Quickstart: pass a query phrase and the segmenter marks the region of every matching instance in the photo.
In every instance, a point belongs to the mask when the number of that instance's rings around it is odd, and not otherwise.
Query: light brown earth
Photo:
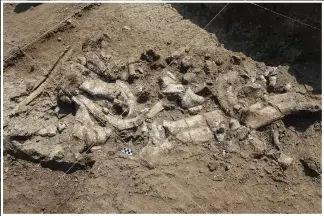
[[[220,41],[215,43],[212,36],[200,27],[207,24],[212,13],[200,6],[201,11],[196,14],[183,5],[155,4],[104,4],[87,6],[86,4],[43,4],[18,14],[14,12],[15,4],[4,4],[4,58],[7,58],[17,50],[17,46],[22,47],[77,10],[83,8],[80,12],[71,18],[69,23],[63,23],[59,30],[36,42],[24,50],[34,61],[23,55],[17,55],[6,61],[3,75],[4,81],[4,146],[5,150],[4,163],[4,213],[320,213],[322,200],[321,185],[321,112],[306,112],[290,115],[269,125],[251,131],[260,139],[264,141],[267,152],[275,148],[271,136],[271,128],[276,127],[280,133],[281,151],[293,159],[292,163],[286,170],[274,159],[264,153],[255,155],[255,150],[248,145],[245,138],[239,142],[230,131],[225,141],[235,140],[241,149],[238,153],[228,153],[225,143],[214,140],[203,143],[186,143],[176,142],[176,146],[168,154],[162,155],[162,163],[152,169],[141,162],[136,151],[133,157],[128,157],[119,152],[124,145],[114,133],[101,148],[87,154],[95,162],[93,166],[75,170],[71,173],[65,174],[66,168],[64,164],[42,163],[42,159],[34,161],[24,155],[13,154],[9,146],[12,141],[18,141],[23,145],[27,143],[35,143],[47,145],[76,145],[81,143],[73,138],[72,129],[75,122],[75,113],[71,112],[63,119],[68,125],[67,129],[53,137],[27,136],[12,136],[17,131],[35,131],[57,122],[58,118],[52,112],[57,103],[58,88],[69,83],[74,89],[80,79],[86,79],[95,75],[76,75],[63,68],[85,54],[82,46],[101,37],[105,34],[109,36],[107,51],[115,58],[125,62],[132,58],[139,60],[142,53],[151,48],[162,57],[156,62],[141,61],[145,74],[129,85],[134,89],[135,85],[141,84],[149,89],[150,94],[147,101],[140,106],[150,108],[161,99],[166,103],[173,104],[172,109],[161,111],[153,121],[176,120],[189,117],[188,111],[180,108],[178,103],[170,101],[160,93],[158,79],[168,64],[163,60],[174,52],[190,44],[185,56],[192,56],[191,63],[201,71],[193,83],[206,83],[210,91],[200,93],[205,97],[204,109],[199,114],[222,108],[215,98],[215,83],[221,74],[228,74],[232,69],[242,73],[248,71],[242,65],[258,65],[256,73],[263,73],[265,65],[278,66],[278,59],[261,62],[245,56],[246,52],[237,54],[230,49],[230,37],[226,43],[226,31],[221,29],[216,25],[211,26],[209,31],[214,30]],[[320,101],[321,82],[321,64],[315,61],[297,62],[295,58],[284,61],[283,55],[277,85],[278,89],[288,83],[292,83],[292,91],[298,92],[307,98],[315,98]],[[70,59],[62,64],[50,79],[56,80],[47,85],[43,93],[27,106],[18,116],[8,116],[11,112],[30,92],[30,86],[42,77],[42,68],[48,69],[67,45],[73,49]],[[184,74],[179,67],[181,59],[168,68],[180,81]],[[206,74],[204,66],[207,59],[217,62],[216,70]],[[139,150],[147,143],[132,137],[134,150]],[[222,21],[233,8],[230,4],[228,9],[224,11],[218,22]],[[252,103],[260,100],[247,94],[246,99]],[[273,18],[271,23],[283,22],[284,18]],[[279,92],[268,90],[267,95],[275,95]],[[313,76],[308,79],[305,71]],[[295,52],[288,44],[290,52]],[[205,14],[205,19],[199,19]]]

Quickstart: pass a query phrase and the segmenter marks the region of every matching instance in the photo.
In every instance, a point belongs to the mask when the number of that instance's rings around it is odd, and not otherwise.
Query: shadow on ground
[[[15,13],[21,13],[26,11],[34,7],[36,7],[42,4],[43,3],[21,3],[17,4],[14,10]]]
[[[227,49],[237,52],[241,52],[257,61],[263,62],[267,65],[277,66],[278,65],[290,65],[289,73],[295,76],[298,82],[312,87],[314,93],[321,94],[321,36],[321,4],[303,4],[299,3],[289,4],[259,4],[261,7],[247,3],[233,3],[228,5],[206,29],[209,32],[214,34],[219,42]],[[226,4],[192,4],[189,3],[185,4],[171,4],[185,19],[189,19],[195,24],[203,28]],[[264,7],[315,27],[315,29],[261,8]]]

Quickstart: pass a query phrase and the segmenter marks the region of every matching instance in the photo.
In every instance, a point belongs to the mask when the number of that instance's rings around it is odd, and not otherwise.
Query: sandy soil
[[[293,159],[288,168],[284,168],[274,159],[263,153],[255,156],[255,150],[246,144],[247,138],[237,141],[241,151],[229,153],[222,143],[214,140],[197,144],[192,142],[184,143],[176,142],[176,147],[167,154],[162,156],[162,162],[152,170],[139,161],[136,152],[131,158],[120,153],[120,149],[125,144],[119,140],[117,135],[112,135],[100,149],[87,154],[95,162],[91,168],[77,169],[66,175],[60,164],[42,163],[42,158],[36,160],[6,151],[4,161],[4,213],[11,213],[320,213],[322,197],[321,188],[321,111],[313,113],[308,112],[289,116],[251,132],[264,141],[267,153],[274,148],[270,130],[276,127],[280,133],[281,151]],[[220,74],[227,73],[232,70],[244,71],[242,64],[259,65],[258,73],[265,68],[265,64],[246,57],[244,53],[233,52],[212,37],[210,33],[201,28],[209,19],[195,25],[191,19],[183,19],[184,8],[167,4],[103,4],[90,6],[79,4],[43,4],[18,14],[14,12],[15,4],[6,4],[4,8],[4,52],[5,58],[10,56],[18,45],[22,46],[28,43],[47,29],[77,10],[82,9],[67,22],[63,23],[58,29],[25,49],[24,52],[35,60],[24,55],[18,54],[6,62],[4,70],[4,121],[5,151],[12,141],[18,141],[23,145],[32,143],[47,146],[66,144],[76,145],[81,141],[77,141],[71,136],[75,118],[74,110],[62,118],[68,125],[67,129],[53,137],[35,136],[33,132],[55,123],[59,120],[52,110],[57,106],[58,89],[64,85],[67,89],[74,87],[81,80],[98,77],[94,75],[75,75],[66,68],[80,56],[85,55],[85,44],[92,49],[97,49],[95,41],[104,35],[109,38],[106,50],[115,58],[123,62],[128,62],[130,58],[139,60],[143,52],[151,48],[162,57],[156,62],[141,61],[141,66],[145,68],[145,74],[129,84],[133,90],[137,85],[148,86],[149,100],[141,104],[141,108],[151,107],[161,99],[170,106],[155,117],[154,121],[182,119],[189,116],[188,111],[178,107],[177,101],[170,101],[160,93],[158,80],[167,64],[164,60],[173,53],[190,44],[185,56],[190,56],[194,68],[199,68],[200,72],[194,83],[207,83],[210,91],[201,93],[205,99],[203,113],[217,109],[222,110],[214,95],[215,83]],[[57,82],[50,82],[39,97],[25,107],[19,115],[9,116],[13,109],[31,92],[30,86],[44,76],[42,68],[49,69],[65,47],[70,46],[73,50],[68,60],[62,63],[52,78]],[[315,90],[319,86],[300,83],[289,64],[279,70],[283,71],[278,77],[278,86],[284,86],[288,82],[293,84],[292,91],[298,92],[309,99],[321,97]],[[180,60],[167,69],[175,74],[180,83],[184,74]],[[130,139],[132,148],[139,150],[145,145],[144,141],[130,136],[129,131],[125,134],[118,134]],[[209,59],[217,63],[217,72],[205,73],[204,64]],[[318,69],[312,63],[308,63],[311,74],[318,74]],[[236,139],[233,132],[228,132],[227,141]],[[23,131],[34,135],[12,135]],[[251,104],[258,100],[247,95]],[[269,90],[268,95],[275,95],[279,92]],[[299,69],[302,77],[306,75]]]

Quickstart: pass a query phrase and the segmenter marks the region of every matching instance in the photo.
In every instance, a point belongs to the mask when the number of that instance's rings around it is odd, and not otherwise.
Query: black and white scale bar
[[[127,148],[123,148],[122,152],[128,155],[133,155],[133,151],[132,150]]]

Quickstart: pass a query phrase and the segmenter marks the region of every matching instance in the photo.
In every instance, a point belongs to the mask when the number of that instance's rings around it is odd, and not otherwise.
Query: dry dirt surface
[[[4,54],[7,59],[4,63],[4,213],[321,213],[321,84],[321,64],[311,61],[297,62],[298,58],[278,64],[260,61],[229,49],[229,41],[223,41],[227,31],[233,33],[234,29],[222,28],[213,35],[201,28],[210,21],[206,6],[199,5],[197,13],[185,5],[153,4],[39,4],[17,13],[17,4],[4,4]],[[75,14],[36,42],[16,53],[18,46],[22,47],[71,14]],[[223,20],[233,8],[230,4],[218,19]],[[305,71],[312,75],[306,83]],[[293,52],[292,43],[284,46]],[[275,25],[283,20],[273,19]],[[206,14],[205,20],[199,18]]]

